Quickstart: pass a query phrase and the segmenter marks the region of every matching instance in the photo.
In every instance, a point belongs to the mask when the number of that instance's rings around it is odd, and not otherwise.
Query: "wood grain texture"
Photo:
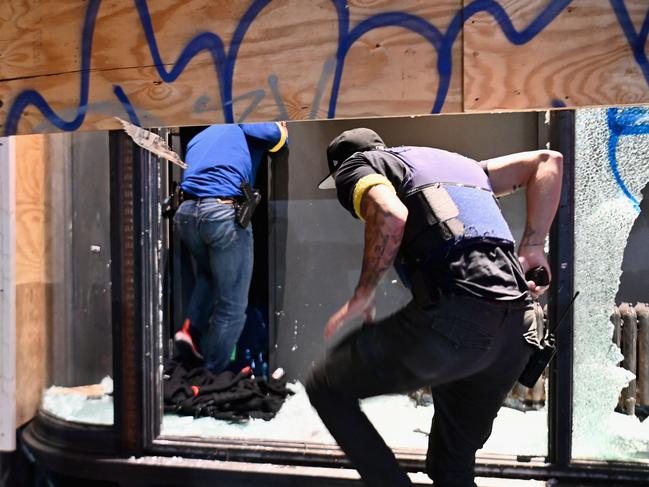
[[[341,84],[346,88],[338,99],[340,107],[335,115],[345,118],[361,116],[423,114],[430,113],[435,101],[439,85],[438,52],[432,44],[422,41],[421,34],[402,26],[380,28],[366,34],[355,43],[347,55]],[[452,18],[460,9],[460,2],[447,0],[434,2],[402,2],[401,6],[393,5],[399,2],[389,2],[397,11],[405,11],[423,18],[442,33],[446,32]],[[458,112],[462,110],[461,55],[462,38],[461,33],[453,45],[451,85],[443,107],[443,112]]]
[[[19,325],[16,329],[17,360],[16,373],[16,423],[18,427],[24,424],[33,418],[41,404],[43,389],[51,384],[50,372],[51,356],[50,351],[51,333],[48,324],[51,317],[50,313],[52,302],[51,284],[40,282],[33,282],[16,285],[16,320]]]
[[[575,0],[565,5],[561,0],[503,0],[481,3],[470,0],[352,0],[336,4],[330,0],[273,0],[269,2],[216,0],[94,1],[14,0],[0,4],[0,129],[5,134],[118,128],[111,116],[128,117],[146,127],[195,125],[221,122],[316,119],[425,114],[434,111],[449,112],[507,110],[642,103],[649,101],[649,63],[644,45],[634,54],[630,42],[640,33],[649,6],[645,0],[626,0],[621,7],[602,0]],[[627,13],[636,32],[625,35],[622,26]],[[491,13],[472,11],[477,6],[493,8]],[[508,38],[503,31],[509,29],[516,39]],[[543,14],[555,6],[558,14]]]
[[[78,71],[81,47],[80,43],[84,17],[84,2],[78,1],[59,2],[44,0],[27,0],[0,2],[0,24],[2,28],[0,36],[0,79],[4,80],[32,76],[49,75],[55,73]]]
[[[464,111],[471,111],[525,109],[540,109],[561,104],[571,107],[582,106],[628,104],[641,104],[649,101],[649,88],[610,3],[597,0],[575,0],[535,37],[522,45],[515,45],[506,38],[494,17],[486,13],[478,13],[464,24]],[[509,16],[517,31],[525,29],[550,2],[546,0],[501,0],[500,3]],[[625,4],[638,32],[647,13],[648,6],[646,0],[628,0]]]
[[[87,71],[82,72],[82,28],[88,2],[74,1],[67,2],[23,0],[1,8],[1,27],[12,25],[0,46],[0,74],[0,130],[4,130],[8,109],[24,90],[36,90],[60,118],[71,122],[79,112],[82,77],[89,78],[89,96],[83,130],[118,128],[110,116],[126,116],[125,107],[113,91],[116,85],[123,89],[143,126],[208,124],[225,120],[223,107],[232,105],[234,120],[313,119],[328,117],[339,42],[339,17],[331,0],[300,2],[296,0],[272,0],[249,24],[242,42],[233,44],[233,37],[252,2],[194,0],[190,2],[160,0],[146,2],[162,67],[169,73],[191,43],[201,39],[203,48],[218,36],[234,63],[231,84],[226,73],[219,73],[212,55],[204,49],[190,59],[177,79],[165,81],[156,68],[151,43],[146,39],[142,19],[133,3],[126,0],[101,3],[92,32],[91,55]],[[372,18],[391,23],[391,15],[417,16],[420,26],[414,29],[403,25],[375,28],[359,38],[347,53],[335,110],[335,117],[376,116],[431,112],[438,88],[437,51],[417,30],[424,24],[444,31],[460,7],[460,0],[444,0],[432,3],[403,0],[354,1],[348,2],[349,30]],[[33,104],[25,106],[16,132],[27,133],[58,131]],[[456,63],[444,111],[461,110],[461,42],[454,46]]]
[[[41,134],[15,138],[16,165],[15,169],[16,213],[16,254],[15,258],[16,274],[15,283],[16,305],[16,386],[18,393],[16,399],[16,414],[18,427],[30,420],[40,405],[43,388],[50,383],[50,356],[52,300],[50,234],[51,199],[47,158],[47,137]]]
[[[49,248],[50,244],[49,233],[49,177],[45,152],[46,146],[46,136],[40,135],[17,138],[15,142],[16,146],[16,284],[39,283],[51,280],[49,269]]]

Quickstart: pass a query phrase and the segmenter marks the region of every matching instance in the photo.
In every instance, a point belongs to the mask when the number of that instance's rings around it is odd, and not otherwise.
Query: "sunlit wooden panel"
[[[430,113],[436,105],[445,112],[461,109],[461,27],[444,46],[443,38],[453,18],[461,14],[459,0],[435,2],[398,1],[317,1],[277,0],[270,2],[237,2],[197,0],[189,2],[166,1],[64,2],[26,0],[2,7],[0,24],[6,33],[0,47],[0,55],[5,61],[0,68],[0,129],[5,133],[27,133],[66,130],[116,128],[112,115],[129,118],[145,126],[281,119],[302,119]]]
[[[464,110],[469,111],[527,109],[567,106],[580,106],[646,103],[649,99],[649,70],[644,42],[639,42],[639,58],[634,58],[632,43],[635,33],[640,31],[649,8],[645,0],[631,0],[623,2],[607,2],[596,0],[555,1],[541,0],[520,1],[516,0],[503,0],[489,11],[480,11],[466,18],[464,32]],[[465,0],[467,7],[472,3]]]
[[[16,248],[15,252],[16,334],[16,418],[18,426],[31,419],[39,407],[43,388],[49,383],[50,361],[50,340],[52,301],[52,278],[50,268],[51,225],[50,220],[52,210],[47,157],[47,140],[45,136],[34,135],[15,138],[15,211],[16,219],[15,228]]]

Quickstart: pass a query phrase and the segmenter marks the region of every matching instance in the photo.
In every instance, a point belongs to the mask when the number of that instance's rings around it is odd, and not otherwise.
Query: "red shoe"
[[[190,331],[190,320],[186,319],[182,327],[174,336],[174,341],[177,351],[181,358],[194,361],[203,362],[203,357],[199,350],[198,346],[195,344]]]

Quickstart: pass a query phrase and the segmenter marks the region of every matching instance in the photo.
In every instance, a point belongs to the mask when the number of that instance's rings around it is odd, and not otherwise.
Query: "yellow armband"
[[[269,148],[269,152],[273,153],[279,151],[284,145],[286,141],[287,137],[287,129],[278,122],[276,122],[281,134],[280,139],[275,146],[273,146],[270,150]]]
[[[363,221],[365,221],[361,214],[361,201],[367,190],[376,185],[384,185],[390,188],[395,195],[396,191],[390,181],[384,176],[380,174],[369,174],[369,175],[362,177],[356,184],[353,191],[353,205],[355,214]]]

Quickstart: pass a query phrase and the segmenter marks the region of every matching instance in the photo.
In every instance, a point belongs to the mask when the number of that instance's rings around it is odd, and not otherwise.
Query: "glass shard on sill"
[[[107,376],[98,384],[73,387],[66,387],[52,386],[45,390],[43,398],[42,409],[47,412],[61,419],[72,422],[99,425],[113,425],[113,380]]]

